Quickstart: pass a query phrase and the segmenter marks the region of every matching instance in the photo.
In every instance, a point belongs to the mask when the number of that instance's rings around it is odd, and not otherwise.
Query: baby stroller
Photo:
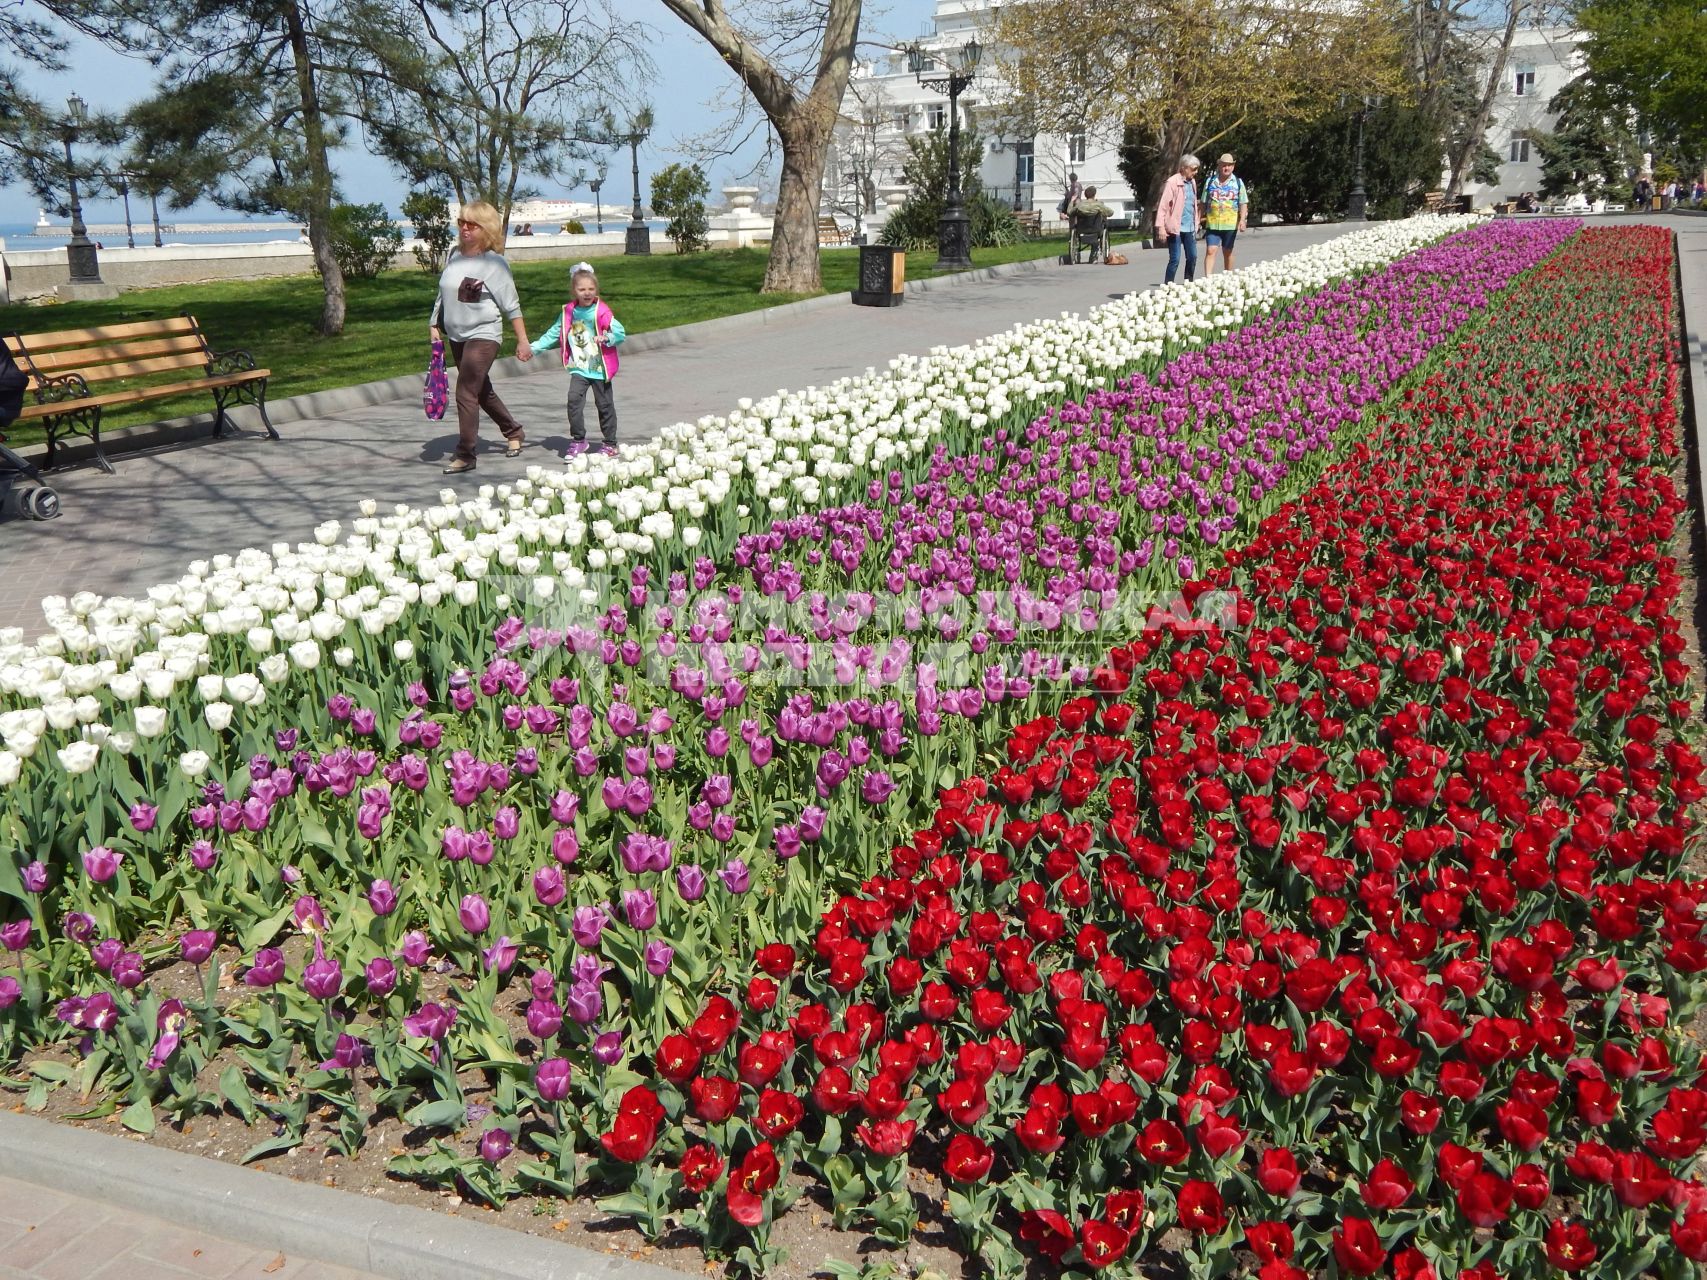
[[[28,519],[47,520],[60,515],[60,501],[55,491],[46,485],[39,471],[31,464],[6,446],[4,432],[0,430],[0,482],[13,477],[0,492],[0,508],[13,508]],[[0,342],[0,429],[14,421],[21,411],[24,392],[28,382],[27,376],[19,369],[6,345]],[[20,478],[36,482],[33,486],[20,483]]]
[[[1087,263],[1105,262],[1108,256],[1108,237],[1106,227],[1106,219],[1103,215],[1074,212],[1069,217],[1069,247],[1067,257],[1067,265],[1080,265],[1082,252],[1089,255],[1082,260]]]

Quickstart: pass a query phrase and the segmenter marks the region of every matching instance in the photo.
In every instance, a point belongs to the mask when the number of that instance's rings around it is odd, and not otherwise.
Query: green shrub
[[[586,228],[580,220],[572,219],[562,224],[562,233],[567,234],[582,235],[586,234]]]
[[[949,173],[949,149],[947,129],[938,129],[929,134],[907,138],[909,155],[903,166],[903,180],[912,188],[908,199],[893,213],[883,228],[882,242],[916,250],[937,244],[938,226],[946,201]],[[990,247],[1018,243],[1024,232],[1007,203],[981,189],[964,192],[964,207],[969,218],[971,247]],[[978,130],[969,126],[961,129],[959,137],[960,174],[975,175],[984,148]]]
[[[708,223],[704,200],[709,191],[709,183],[698,165],[671,164],[652,177],[651,204],[655,216],[668,220],[665,233],[674,243],[678,253],[689,253],[709,248]]]
[[[413,248],[412,253],[422,270],[435,274],[442,270],[448,260],[454,236],[449,214],[448,202],[443,195],[432,191],[416,191],[407,196],[402,205],[403,218],[410,222],[420,243]]]
[[[330,227],[334,257],[347,280],[371,278],[390,265],[402,246],[403,233],[391,220],[383,205],[376,203],[365,205],[338,205],[333,208]]]

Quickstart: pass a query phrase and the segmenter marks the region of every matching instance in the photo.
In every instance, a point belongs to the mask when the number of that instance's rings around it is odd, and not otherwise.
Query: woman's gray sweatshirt
[[[510,265],[500,253],[488,252],[475,256],[454,252],[440,277],[438,294],[430,323],[441,327],[451,341],[491,340],[501,342],[503,335],[502,321],[514,319],[522,313]]]

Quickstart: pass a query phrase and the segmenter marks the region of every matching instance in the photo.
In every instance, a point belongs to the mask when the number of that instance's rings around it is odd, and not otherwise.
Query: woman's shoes
[[[507,441],[504,457],[511,459],[519,457],[523,449],[525,437],[518,437]]]
[[[443,474],[460,474],[474,470],[476,465],[472,459],[457,458],[443,468]]]

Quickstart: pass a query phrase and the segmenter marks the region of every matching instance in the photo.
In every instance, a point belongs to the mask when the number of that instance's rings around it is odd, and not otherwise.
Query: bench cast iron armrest
[[[240,349],[233,349],[222,352],[210,352],[207,366],[209,376],[219,376],[254,370],[259,366],[248,351]]]

